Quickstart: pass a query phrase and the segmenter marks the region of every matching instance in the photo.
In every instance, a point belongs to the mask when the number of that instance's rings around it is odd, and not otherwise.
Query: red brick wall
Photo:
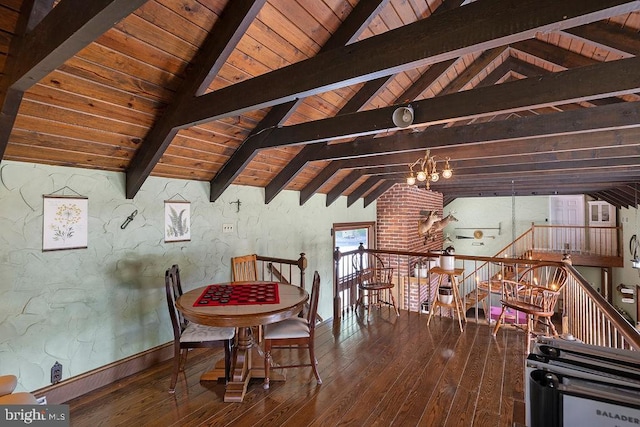
[[[441,217],[443,213],[443,194],[399,183],[394,186],[377,199],[377,215],[376,248],[383,249],[424,252],[430,250],[442,250],[443,237],[441,232],[433,242],[425,243],[423,238],[418,235],[418,221],[421,217],[419,212],[435,210]]]
[[[425,243],[423,238],[418,235],[418,220],[421,219],[420,211],[428,211],[435,210],[441,217],[443,213],[443,197],[440,193],[398,183],[377,199],[377,215],[376,248],[381,249],[421,252],[432,250],[441,250],[443,243],[442,233],[436,236],[434,241]],[[427,299],[428,286],[413,286],[409,289],[405,284],[404,294],[406,299],[402,303],[409,306],[412,311],[418,311],[420,301]],[[392,265],[401,276],[411,275],[411,270],[404,262],[403,265]]]

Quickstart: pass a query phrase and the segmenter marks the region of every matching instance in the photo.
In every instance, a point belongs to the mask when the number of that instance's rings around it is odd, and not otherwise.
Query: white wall
[[[533,196],[529,197],[514,197],[472,198],[458,198],[444,207],[444,215],[453,212],[458,221],[450,224],[444,231],[445,235],[449,233],[457,253],[462,254],[481,256],[493,256],[507,246],[516,238],[530,228],[532,223],[541,224],[546,224],[548,217],[548,196]],[[472,237],[475,229],[481,230],[485,236],[481,239],[458,239],[457,236]],[[512,211],[515,207],[515,234],[512,219]]]
[[[375,221],[375,202],[364,209],[361,202],[347,208],[345,196],[325,208],[325,195],[315,195],[303,206],[299,206],[299,192],[284,191],[266,206],[264,202],[264,189],[231,185],[215,203],[209,202],[209,184],[204,182],[149,178],[132,201],[124,197],[124,174],[4,161],[0,166],[0,359],[0,374],[11,373],[19,375],[22,390],[34,390],[50,384],[50,367],[58,360],[63,366],[63,378],[69,378],[169,341],[172,337],[164,293],[164,270],[174,263],[180,264],[184,287],[188,289],[219,281],[230,281],[230,257],[250,253],[297,259],[302,251],[308,258],[308,283],[314,270],[318,270],[322,279],[320,313],[325,318],[332,317],[332,239],[330,231],[333,222]],[[89,198],[89,240],[87,249],[42,252],[43,196],[66,187]],[[164,200],[182,198],[191,201],[191,238],[189,242],[164,243]],[[124,231],[119,227],[135,209],[139,213]],[[234,233],[222,234],[222,224],[234,224]],[[239,213],[234,202],[239,199],[241,204]]]
[[[640,320],[637,316],[636,308],[638,296],[637,286],[640,286],[640,270],[632,268],[631,260],[632,256],[629,249],[629,242],[634,233],[640,238],[640,212],[634,208],[622,208],[619,212],[620,222],[623,228],[622,248],[624,257],[624,268],[618,268],[613,270],[613,295],[614,305],[623,310],[636,322]],[[624,303],[621,302],[622,294],[615,289],[621,284],[623,284],[634,289],[634,304]]]

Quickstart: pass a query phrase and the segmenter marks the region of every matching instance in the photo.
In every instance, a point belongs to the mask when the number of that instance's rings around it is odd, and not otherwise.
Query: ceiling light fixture
[[[416,181],[421,182],[425,182],[426,188],[428,191],[430,188],[430,182],[437,182],[440,178],[440,174],[437,170],[437,161],[435,160],[435,156],[430,156],[430,150],[427,150],[423,158],[418,158],[416,161],[409,165],[410,170],[410,174],[407,178],[406,181],[408,185],[416,185]],[[442,177],[448,179],[452,177],[453,173],[449,163],[450,159],[448,156],[445,160],[445,164],[442,170]],[[419,165],[419,169],[414,177],[414,167],[418,167]]]

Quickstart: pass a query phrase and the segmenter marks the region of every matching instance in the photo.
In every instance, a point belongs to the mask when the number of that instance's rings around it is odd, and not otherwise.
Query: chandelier
[[[418,158],[416,161],[409,165],[410,173],[406,180],[408,185],[416,185],[416,181],[425,182],[427,191],[430,189],[430,182],[437,182],[440,178],[440,174],[437,170],[437,161],[435,160],[435,156],[430,156],[430,150],[427,150],[425,154],[424,158]],[[445,158],[445,164],[442,170],[442,177],[448,179],[452,177],[453,172],[449,164],[450,157]],[[414,176],[414,167],[419,167],[419,169]]]

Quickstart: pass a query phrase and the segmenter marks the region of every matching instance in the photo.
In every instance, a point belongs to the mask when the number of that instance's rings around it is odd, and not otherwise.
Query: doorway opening
[[[375,222],[358,222],[356,223],[337,223],[333,225],[333,249],[339,249],[341,253],[357,250],[361,243],[365,249],[375,249]],[[335,271],[336,266],[334,262],[334,274],[340,284],[345,281],[342,279],[354,273],[353,267],[344,262],[338,263],[338,272]],[[355,298],[355,295],[351,295],[351,290],[349,286],[342,289],[338,289],[337,291],[342,301],[350,301],[352,297]]]

